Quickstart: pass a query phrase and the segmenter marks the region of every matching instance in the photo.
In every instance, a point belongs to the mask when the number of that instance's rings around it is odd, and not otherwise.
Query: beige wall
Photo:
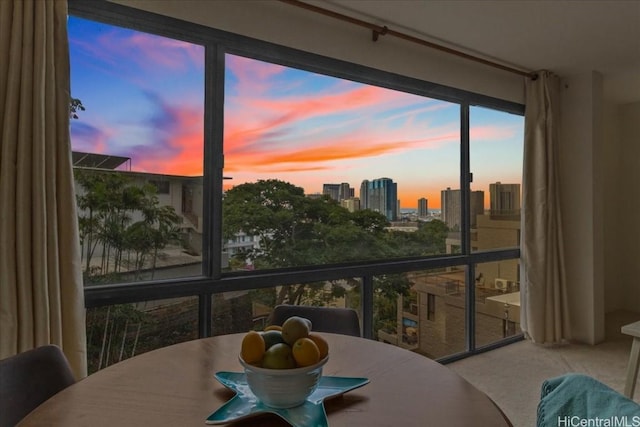
[[[602,76],[594,71],[569,77],[563,80],[561,107],[560,148],[559,157],[560,161],[561,201],[566,259],[566,273],[572,331],[572,339],[593,344],[604,340],[604,247],[602,241],[602,229],[604,222],[601,213],[602,197],[601,178],[602,157],[598,155],[603,142],[602,129],[600,122],[602,102]]]
[[[618,241],[622,228],[619,218],[623,212],[618,201],[621,185],[619,171],[622,159],[621,145],[619,135],[619,129],[618,106],[611,102],[606,102],[604,112],[604,167],[606,171],[604,184],[606,189],[603,196],[604,214],[604,220],[606,227],[604,242],[605,252],[605,313],[617,310],[623,306],[624,294],[624,288],[621,282],[623,264],[619,252],[620,246]]]
[[[605,130],[605,177],[604,208],[605,216],[605,310],[608,312],[617,310],[640,311],[640,129],[640,102],[626,104],[606,103],[604,116]]]
[[[604,337],[604,313],[617,310],[640,311],[640,102],[618,106],[603,99],[602,76],[594,71],[565,78],[562,94],[561,158],[561,184],[565,245],[573,337],[577,340],[592,343],[600,342]]]
[[[640,312],[640,102],[617,106],[618,132],[621,150],[619,167],[614,170],[618,175],[620,184],[616,191],[618,203],[615,207],[619,230],[616,236],[616,250],[608,256],[617,258],[619,262],[619,280],[620,303],[616,308]]]

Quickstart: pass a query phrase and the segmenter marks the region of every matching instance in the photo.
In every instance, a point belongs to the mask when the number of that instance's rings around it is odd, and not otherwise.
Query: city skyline
[[[226,54],[224,122],[224,175],[233,179],[225,181],[225,188],[260,179],[280,179],[304,188],[307,194],[321,193],[323,182],[349,182],[354,186],[371,176],[390,176],[397,182],[402,208],[415,208],[420,198],[432,200],[433,208],[438,208],[440,190],[460,186],[460,105],[426,97],[323,75],[234,55]],[[70,17],[69,28],[72,80],[72,96],[81,99],[86,109],[71,123],[72,149],[80,151],[131,157],[132,171],[195,176],[203,175],[204,166],[204,48],[193,44]],[[476,107],[471,107],[470,146],[474,188],[487,191],[490,182],[521,182],[523,117]]]

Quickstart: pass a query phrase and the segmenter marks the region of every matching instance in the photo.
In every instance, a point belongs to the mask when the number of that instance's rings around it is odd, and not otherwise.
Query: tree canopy
[[[161,205],[153,185],[136,185],[126,174],[75,169],[75,178],[82,190],[77,195],[79,213],[79,228],[85,266],[85,280],[92,281],[108,280],[108,274],[126,271],[135,271],[137,281],[141,269],[149,266],[153,278],[159,250],[164,248],[168,243],[180,241],[179,225],[182,220],[173,207]],[[92,262],[95,251],[100,248],[101,259],[99,263]]]
[[[252,263],[257,268],[281,268],[371,260],[384,260],[403,257],[432,255],[444,253],[447,228],[440,220],[422,224],[415,233],[388,231],[389,222],[383,214],[369,210],[349,211],[327,196],[306,197],[302,188],[280,180],[271,179],[238,185],[226,192],[223,203],[223,235],[228,240],[240,233],[259,237],[259,245],[235,256],[239,261]],[[386,300],[392,300],[399,295],[406,295],[411,285],[405,274],[375,276],[376,294]],[[303,297],[313,301],[317,296],[309,286],[299,285],[281,287],[274,303],[300,303]],[[334,283],[329,297],[342,296],[345,291],[342,285]]]
[[[263,180],[239,185],[226,192],[223,204],[223,223],[224,237],[230,239],[239,232],[260,237],[260,248],[254,248],[242,255],[261,268],[276,268],[307,265],[336,263],[356,260],[384,258],[392,255],[392,248],[383,237],[388,222],[384,215],[371,211],[358,211],[353,213],[342,207],[335,201],[326,196],[315,198],[306,197],[303,189],[286,182],[275,180]]]

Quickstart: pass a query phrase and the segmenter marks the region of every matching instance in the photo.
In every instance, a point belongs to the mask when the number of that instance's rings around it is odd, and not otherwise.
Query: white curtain
[[[86,377],[86,353],[85,318],[79,245],[69,133],[70,76],[67,31],[67,0],[0,0],[0,272],[0,359],[42,345],[51,343],[59,345],[65,353],[77,378]]]
[[[527,79],[526,88],[525,132],[523,178],[523,209],[521,235],[521,325],[525,335],[534,342],[543,344],[558,343],[570,338],[568,303],[565,276],[563,243],[559,188],[558,159],[558,142],[560,82],[558,77],[547,71],[539,72],[537,80]]]

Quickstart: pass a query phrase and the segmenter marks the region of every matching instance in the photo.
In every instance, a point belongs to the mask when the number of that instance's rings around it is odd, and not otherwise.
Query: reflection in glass
[[[376,291],[374,305],[374,334],[378,340],[402,347],[435,359],[465,351],[465,286],[464,282],[465,270],[462,266],[457,268],[419,271],[398,275],[394,281],[395,293]]]
[[[188,297],[115,305],[88,309],[86,319],[88,373],[92,373],[118,362],[155,349],[198,338],[198,297]]]
[[[514,259],[477,264],[475,268],[476,274],[475,284],[476,302],[475,316],[476,322],[476,345],[481,346],[493,343],[520,333],[520,303],[519,260]]]
[[[270,316],[275,306],[282,304],[317,306],[343,307],[352,308],[359,312],[360,319],[362,319],[360,304],[361,296],[361,280],[356,278],[345,278],[345,279],[277,286],[275,287],[245,291],[233,291],[212,295],[212,335],[218,335],[245,332],[249,330],[263,330],[270,322]]]

